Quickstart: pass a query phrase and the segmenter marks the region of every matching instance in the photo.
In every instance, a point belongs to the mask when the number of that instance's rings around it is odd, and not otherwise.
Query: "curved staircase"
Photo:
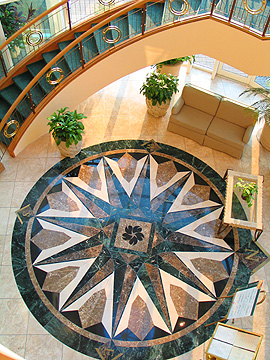
[[[64,26],[66,30],[55,33],[55,37],[40,45],[36,46],[13,67],[9,69],[2,67],[2,75],[0,95],[0,139],[12,156],[16,146],[22,135],[51,96],[65,86],[70,80],[76,76],[87,66],[92,66],[95,62],[109,55],[114,51],[132,42],[139,40],[152,31],[160,31],[167,26],[178,26],[185,22],[202,19],[206,17],[215,17],[229,24],[249,32],[253,35],[265,40],[269,39],[270,3],[266,4],[264,10],[255,15],[244,9],[243,1],[238,0],[228,1],[218,0],[212,3],[207,0],[192,0],[188,1],[172,0],[149,2],[142,0],[137,2],[132,1],[126,4],[121,4],[101,14],[96,15],[76,26],[72,26],[70,19],[70,9],[66,8],[68,12],[69,23]],[[3,66],[4,53],[8,51],[8,40],[1,46],[2,52],[1,61]],[[58,68],[48,78],[49,70]],[[35,25],[35,21],[32,21],[28,29]],[[67,2],[62,0],[61,6]],[[49,17],[48,12],[44,17]],[[24,31],[28,30],[26,25]],[[21,36],[21,32],[16,36]]]

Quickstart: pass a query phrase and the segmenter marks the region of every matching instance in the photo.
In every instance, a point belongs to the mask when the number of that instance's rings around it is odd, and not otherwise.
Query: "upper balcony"
[[[27,24],[0,46],[0,82],[1,88],[0,119],[1,141],[7,146],[10,153],[14,155],[14,150],[28,127],[45,106],[62,90],[76,78],[87,70],[114,53],[155,34],[210,19],[223,25],[228,25],[232,30],[237,29],[261,41],[270,39],[270,3],[265,0],[256,0],[251,3],[247,0],[215,0],[211,2],[207,0],[171,0],[147,2],[146,0],[126,2],[114,0],[91,2],[86,2],[77,0],[70,2],[64,0]],[[194,24],[194,30],[199,31]]]

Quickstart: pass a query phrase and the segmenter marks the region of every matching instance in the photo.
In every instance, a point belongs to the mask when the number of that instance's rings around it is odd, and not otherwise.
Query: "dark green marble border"
[[[25,256],[25,237],[28,221],[25,221],[22,225],[17,218],[14,228],[12,242],[12,261],[14,274],[18,288],[24,300],[30,311],[37,319],[43,327],[60,341],[74,349],[92,357],[99,358],[95,349],[100,347],[102,343],[91,340],[73,331],[65,325],[50,312],[38,296],[28,274]],[[115,354],[122,353],[121,359],[131,359],[135,360],[146,359],[167,359],[178,356],[193,349],[201,344],[208,339],[212,335],[215,325],[207,327],[203,325],[186,335],[176,340],[163,344],[150,347],[134,348],[128,348],[116,347],[111,342],[111,348],[115,350]],[[41,194],[56,177],[71,166],[88,157],[112,150],[123,149],[147,149],[143,145],[146,141],[138,140],[120,140],[99,144],[83,149],[74,159],[66,158],[55,165],[42,176],[33,187],[26,197],[21,207],[23,207],[29,204],[33,209]],[[160,148],[157,152],[170,155],[191,165],[209,179],[219,190],[224,197],[225,195],[226,184],[218,173],[201,160],[184,151],[171,146],[159,143]],[[247,285],[250,277],[250,271],[243,263],[239,262],[238,270],[233,284],[231,289],[231,293],[238,287]],[[208,319],[206,323],[216,321],[222,318],[227,314],[230,304],[230,300],[226,299],[212,316]],[[251,237],[250,232],[242,229],[240,242],[242,247],[251,241]],[[239,208],[240,213],[244,210]]]

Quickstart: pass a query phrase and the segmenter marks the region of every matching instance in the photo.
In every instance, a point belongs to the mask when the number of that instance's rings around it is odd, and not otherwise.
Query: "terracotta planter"
[[[270,151],[270,127],[265,121],[265,123],[261,131],[258,135],[258,139],[260,143],[266,150]]]
[[[75,145],[74,141],[67,149],[66,144],[67,143],[63,141],[62,140],[58,146],[58,148],[62,156],[67,157],[73,158],[81,151],[82,145],[82,141],[80,141]]]
[[[152,100],[148,100],[146,97],[147,110],[149,113],[150,114],[155,117],[159,117],[165,115],[170,105],[170,101],[168,99],[165,104],[163,102],[161,106],[158,102],[154,107],[152,104]]]
[[[168,75],[170,74],[175,76],[178,77],[179,75],[180,68],[182,64],[182,63],[183,62],[171,65],[162,65],[161,69],[159,69],[159,72],[163,74],[165,74],[164,73]]]

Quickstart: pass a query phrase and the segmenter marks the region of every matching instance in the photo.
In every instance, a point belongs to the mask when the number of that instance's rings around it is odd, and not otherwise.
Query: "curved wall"
[[[52,100],[39,114],[27,130],[14,151],[16,155],[34,140],[48,131],[47,119],[57,108],[68,106],[71,110],[94,93],[116,80],[130,73],[163,60],[185,55],[202,53],[226,63],[251,75],[270,76],[270,40],[261,40],[244,32],[220,22],[210,19],[206,19],[178,26],[172,28],[147,37],[116,52],[101,61],[79,76],[59,93]]]

